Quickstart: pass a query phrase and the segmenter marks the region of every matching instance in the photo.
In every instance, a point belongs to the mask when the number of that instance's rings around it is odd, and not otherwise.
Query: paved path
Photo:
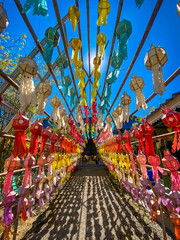
[[[30,239],[37,240],[43,239],[76,240],[111,240],[140,239],[144,240],[153,239],[163,239],[161,226],[156,223],[152,223],[150,218],[144,211],[142,207],[141,208],[127,195],[120,195],[119,190],[115,186],[110,179],[107,171],[102,167],[97,168],[87,166],[87,168],[80,167],[60,191],[56,196],[50,208],[46,210],[43,216],[38,216],[39,220],[34,223],[34,227],[29,231],[26,234],[23,239]],[[174,239],[169,236],[168,234],[168,239]]]

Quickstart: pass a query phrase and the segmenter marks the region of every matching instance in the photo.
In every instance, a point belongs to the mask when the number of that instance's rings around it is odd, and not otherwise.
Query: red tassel
[[[13,151],[12,153],[14,157],[17,157],[19,154],[23,159],[26,154],[27,154],[26,139],[25,131],[16,130],[15,133],[15,139]]]
[[[146,151],[146,156],[155,156],[154,144],[153,143],[152,135],[145,135],[145,139]]]
[[[42,130],[42,134],[41,132],[42,137],[42,141],[40,151],[40,153],[44,152],[45,146],[45,144],[47,140],[50,136],[51,134],[50,128],[49,125],[46,129]]]
[[[175,134],[172,147],[172,152],[175,153],[176,151],[178,138],[178,134],[176,131]]]
[[[36,155],[37,154],[38,146],[39,135],[41,134],[43,125],[38,121],[38,118],[32,125],[31,123],[31,127],[30,130],[32,134],[31,139],[29,151],[32,155]]]

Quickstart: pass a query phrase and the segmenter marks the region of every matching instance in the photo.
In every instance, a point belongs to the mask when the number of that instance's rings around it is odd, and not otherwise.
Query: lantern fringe
[[[164,92],[166,91],[165,86],[164,80],[163,79],[163,75],[162,68],[160,64],[155,64],[157,65],[152,66],[153,78],[154,89],[154,93],[157,94],[163,95],[163,91]]]

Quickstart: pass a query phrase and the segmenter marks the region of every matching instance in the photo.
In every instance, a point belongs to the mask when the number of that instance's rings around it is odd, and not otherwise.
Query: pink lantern
[[[172,191],[180,191],[180,174],[178,172],[179,166],[180,168],[180,164],[178,160],[178,159],[170,154],[169,150],[164,150],[164,159],[163,157],[162,162],[165,168],[169,169],[171,172],[171,176],[172,188],[171,186]]]
[[[158,155],[154,155],[156,156],[148,156],[148,160],[149,164],[151,164],[153,166],[152,170],[153,174],[153,178],[157,180],[158,181],[159,179],[158,170],[162,170],[159,166],[161,162],[161,161]]]
[[[141,170],[142,174],[143,179],[144,178],[147,178],[147,174],[146,163],[147,159],[146,161],[146,157],[141,151],[137,156],[137,160],[140,165]]]

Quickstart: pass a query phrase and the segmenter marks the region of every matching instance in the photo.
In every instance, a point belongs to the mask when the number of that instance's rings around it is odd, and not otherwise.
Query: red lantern
[[[45,146],[45,144],[48,138],[50,138],[51,134],[50,127],[49,126],[45,128],[47,129],[42,130],[41,137],[42,135],[42,141],[40,151],[40,153],[44,152]]]
[[[139,152],[139,154],[137,156],[137,160],[140,165],[141,170],[142,174],[143,179],[144,178],[147,178],[147,174],[146,163],[147,159],[146,161],[146,157],[143,153]]]
[[[22,116],[19,110],[18,113],[16,117],[15,116],[12,122],[12,127],[15,131],[15,139],[13,151],[12,153],[14,157],[17,157],[19,155],[23,158],[27,152],[26,143],[26,138],[25,131],[29,126],[29,120],[25,115],[25,113],[24,112]]]
[[[161,161],[158,155],[154,155],[156,156],[148,156],[148,160],[149,164],[151,164],[153,166],[152,170],[153,174],[153,178],[157,180],[159,180],[158,170],[160,170],[159,166],[161,163]]]
[[[180,176],[178,172],[179,166],[180,168],[180,164],[178,160],[178,159],[170,154],[169,150],[164,150],[164,159],[163,157],[162,162],[165,168],[169,169],[171,172],[171,178],[172,188],[171,186],[172,191],[180,191]]]
[[[50,153],[54,153],[52,152],[56,153],[55,143],[56,143],[59,137],[57,133],[55,132],[53,132],[50,137],[51,142]]]
[[[162,109],[163,115],[162,120],[167,127],[173,128],[173,129],[175,132],[174,143],[173,141],[172,151],[175,152],[175,151],[180,149],[180,114],[178,112],[171,110],[167,107],[165,105],[165,109],[166,110]]]
[[[145,137],[146,152],[146,156],[155,156],[154,146],[152,136],[153,130],[153,126],[147,122],[147,119],[143,119],[141,124],[140,125],[140,129],[142,130],[143,134]]]
[[[42,125],[38,119],[32,124],[31,123],[31,127],[30,130],[32,134],[31,139],[29,151],[32,155],[36,155],[37,154],[38,144],[39,135],[41,134],[43,125]]]
[[[141,150],[144,154],[145,152],[145,151],[143,139],[143,135],[142,131],[135,126],[134,125],[133,131],[134,132],[132,132],[134,137],[138,139],[139,143],[139,152],[141,152]]]
[[[134,152],[133,151],[133,150],[130,143],[131,137],[130,133],[126,130],[125,130],[122,136],[123,141],[124,139],[125,145],[125,146],[129,154]]]

